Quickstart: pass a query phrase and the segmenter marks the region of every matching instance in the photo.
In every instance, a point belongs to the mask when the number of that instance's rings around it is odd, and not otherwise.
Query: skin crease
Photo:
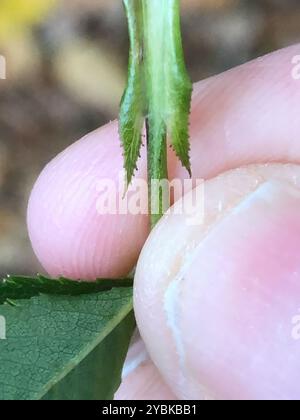
[[[300,343],[287,337],[286,327],[300,306],[296,299],[299,294],[297,277],[299,261],[289,246],[297,244],[299,198],[297,194],[300,156],[299,81],[292,78],[292,57],[299,54],[300,46],[292,46],[195,85],[191,121],[191,158],[194,178],[211,179],[206,184],[206,213],[204,225],[193,230],[167,216],[150,236],[139,260],[135,288],[135,308],[141,333],[151,357],[163,378],[157,374],[157,387],[162,386],[161,399],[170,397],[170,392],[163,383],[164,379],[178,398],[256,399],[263,398],[300,398],[297,381],[298,363],[295,356]],[[117,216],[106,218],[96,213],[97,191],[95,185],[99,178],[115,179],[122,167],[122,153],[118,140],[116,123],[112,123],[80,140],[52,161],[41,174],[33,190],[28,206],[28,228],[33,247],[40,261],[50,274],[89,279],[105,276],[117,277],[126,274],[134,265],[148,234],[147,219],[143,216]],[[134,398],[148,398],[146,383],[155,368],[145,370],[142,364],[125,378],[117,397],[129,396],[138,382],[140,391],[133,391]],[[265,186],[263,198],[253,197],[248,216],[250,223],[245,223],[243,213],[233,216],[240,203]],[[180,299],[167,287],[184,265],[186,282],[178,288]],[[186,173],[170,152],[170,177],[186,178]],[[250,235],[249,225],[260,227],[246,249],[239,234]],[[272,272],[267,270],[259,257],[272,243],[275,253],[268,253],[265,266],[274,268]],[[181,331],[174,331],[172,308],[180,314],[178,321]],[[146,176],[144,152],[139,165],[140,176]],[[220,261],[232,261],[220,277]],[[198,246],[202,249],[189,264],[189,257]],[[276,166],[247,166],[276,161]],[[205,263],[205,274],[200,276],[198,267]],[[241,258],[240,249],[247,254],[247,261]],[[226,172],[244,166],[241,172]],[[236,312],[229,311],[233,302],[237,308]],[[239,230],[230,229],[230,224],[240,226]],[[274,277],[275,288],[269,278],[270,274]],[[261,267],[259,272],[252,272],[255,266]],[[274,263],[282,262],[280,271]],[[199,310],[199,302],[206,303]],[[288,162],[296,165],[282,166]],[[269,321],[262,325],[262,318]]]
[[[138,324],[150,355],[176,395],[184,399],[261,399],[300,398],[298,383],[299,361],[299,344],[292,337],[292,318],[298,312],[300,287],[300,258],[298,252],[300,241],[300,167],[296,165],[258,165],[230,171],[205,183],[205,214],[203,223],[196,226],[187,223],[191,215],[167,215],[150,235],[139,259],[135,279],[135,305]],[[287,373],[282,379],[282,365]],[[274,380],[277,387],[271,386]]]

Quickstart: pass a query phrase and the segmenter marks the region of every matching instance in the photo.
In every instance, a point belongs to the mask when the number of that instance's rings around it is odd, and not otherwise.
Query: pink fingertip
[[[99,196],[99,181],[106,179],[118,184],[123,165],[122,152],[117,133],[117,125],[113,123],[95,131],[71,146],[48,164],[39,177],[34,187],[29,201],[28,212],[28,229],[33,248],[37,257],[47,272],[52,276],[65,276],[70,278],[92,280],[98,277],[118,277],[127,275],[135,264],[140,251],[148,233],[148,224],[147,217],[142,215],[121,215],[99,214],[97,207]],[[145,168],[142,162],[140,166],[139,176],[145,176]]]

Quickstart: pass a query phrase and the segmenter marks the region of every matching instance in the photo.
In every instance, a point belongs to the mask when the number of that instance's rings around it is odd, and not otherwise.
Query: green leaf
[[[132,278],[116,279],[100,279],[94,282],[75,281],[64,278],[61,278],[56,280],[47,278],[39,274],[37,277],[15,276],[8,276],[0,281],[0,304],[20,299],[26,299],[43,294],[73,296],[98,292],[109,290],[118,287],[128,287],[132,286],[133,282]]]
[[[190,171],[189,148],[189,133],[188,126],[192,89],[192,85],[187,73],[185,65],[182,45],[180,23],[180,0],[142,0],[143,6],[144,36],[144,49],[146,80],[148,96],[148,109],[152,120],[154,144],[153,159],[159,162],[161,150],[164,146],[162,133],[165,125],[167,132],[171,138],[171,144],[184,166]]]
[[[0,400],[37,400],[41,399],[94,400],[112,399],[114,394],[120,383],[122,367],[135,324],[132,309],[132,287],[122,287],[103,292],[77,296],[56,296],[42,295],[19,301],[16,307],[5,304],[0,306],[0,315],[6,319],[6,340],[0,340]]]
[[[166,57],[167,61],[165,78],[166,80],[166,102],[167,102],[165,119],[168,132],[171,138],[171,143],[182,164],[187,170],[191,177],[191,170],[189,153],[190,149],[189,140],[189,117],[191,105],[192,89],[192,84],[188,75],[185,64],[181,35],[180,22],[180,9],[178,0],[171,0],[169,5],[170,9],[165,30],[165,42],[167,45],[167,52]]]
[[[121,101],[119,130],[124,152],[124,165],[126,172],[127,187],[131,182],[132,178],[137,167],[137,162],[140,155],[140,150],[142,143],[142,130],[144,121],[145,105],[145,101],[143,89],[144,85],[143,80],[142,57],[142,15],[138,4],[140,0],[124,0],[124,4],[127,16],[128,22],[130,45],[127,86]]]
[[[188,76],[185,65],[182,44],[180,24],[180,0],[124,0],[129,25],[130,43],[129,69],[127,86],[121,106],[119,123],[120,133],[124,151],[125,168],[127,172],[127,182],[131,181],[136,165],[141,143],[141,132],[143,125],[143,115],[146,120],[148,167],[149,203],[152,226],[156,223],[163,213],[164,208],[161,190],[157,188],[152,191],[151,181],[159,182],[168,178],[167,151],[167,136],[170,136],[172,147],[185,168],[191,173],[189,150],[189,119],[192,91],[192,84]],[[153,200],[159,203],[158,207],[152,205]],[[154,206],[156,212],[152,212]]]

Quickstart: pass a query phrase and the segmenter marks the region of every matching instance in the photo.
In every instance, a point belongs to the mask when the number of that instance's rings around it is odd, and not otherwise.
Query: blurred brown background
[[[128,47],[127,30],[121,0],[0,0],[0,54],[7,58],[7,80],[0,80],[0,276],[9,273],[32,273],[41,270],[31,250],[26,231],[26,206],[31,187],[44,165],[61,150],[83,135],[117,116],[119,100],[125,83]],[[182,0],[182,16],[184,43],[188,68],[194,81],[207,77],[270,51],[298,42],[300,38],[300,0]]]

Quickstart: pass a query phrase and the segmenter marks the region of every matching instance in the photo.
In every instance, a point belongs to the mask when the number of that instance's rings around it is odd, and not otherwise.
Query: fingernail
[[[299,379],[300,363],[300,336],[295,333],[297,316],[300,305],[300,191],[287,182],[270,181],[263,184],[247,197],[214,226],[197,247],[188,266],[180,273],[181,279],[177,282],[178,310],[176,327],[181,335],[175,339],[182,340],[182,366],[186,383],[193,388],[188,395],[197,398],[197,393],[204,387],[216,399],[300,399]]]

